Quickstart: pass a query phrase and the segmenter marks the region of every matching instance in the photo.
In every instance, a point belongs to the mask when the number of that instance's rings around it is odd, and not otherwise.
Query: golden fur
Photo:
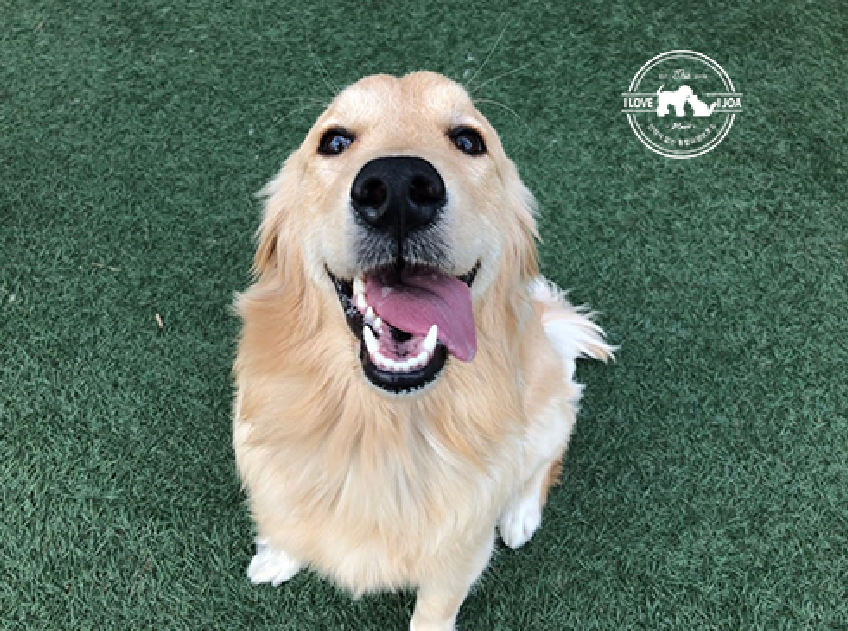
[[[420,589],[412,629],[453,629],[457,609],[490,557],[495,527],[530,492],[541,505],[556,474],[574,421],[581,388],[572,381],[573,361],[580,354],[606,359],[611,354],[599,328],[538,276],[533,201],[493,130],[460,86],[435,73],[418,72],[403,77],[371,76],[344,90],[322,115],[266,191],[267,201],[254,263],[256,282],[236,300],[244,326],[235,365],[236,393],[234,440],[237,463],[260,539],[272,549],[331,578],[355,593],[409,587]],[[440,377],[422,393],[391,397],[367,382],[359,361],[359,342],[349,330],[324,266],[347,278],[360,271],[350,253],[347,197],[352,178],[365,162],[382,155],[419,155],[437,167],[454,199],[448,211],[452,254],[446,270],[461,275],[478,259],[483,263],[472,290],[479,353],[470,364],[450,360]],[[461,154],[445,138],[446,127],[471,123],[484,134],[489,152],[482,160]],[[356,130],[356,145],[339,158],[323,159],[314,152],[323,131],[334,124]],[[560,328],[566,340],[550,334],[549,321]]]

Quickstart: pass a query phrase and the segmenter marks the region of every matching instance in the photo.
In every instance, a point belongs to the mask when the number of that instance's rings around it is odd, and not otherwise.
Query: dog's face
[[[492,293],[499,282],[512,283],[535,268],[533,201],[507,157],[493,128],[477,110],[463,88],[439,74],[420,72],[397,78],[383,75],[368,77],[345,89],[319,118],[300,147],[289,159],[279,177],[266,188],[269,198],[255,263],[259,275],[271,274],[297,260],[313,291],[332,297],[339,306],[335,316],[347,320],[351,334],[359,340],[358,353],[364,376],[376,387],[393,394],[411,394],[436,380],[451,357],[463,362],[472,362],[477,350],[476,304]]]

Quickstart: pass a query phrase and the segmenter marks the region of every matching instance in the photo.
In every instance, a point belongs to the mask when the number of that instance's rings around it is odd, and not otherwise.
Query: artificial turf
[[[233,293],[246,287],[259,205],[253,196],[299,141],[333,91],[367,73],[433,69],[468,82],[540,203],[544,272],[601,312],[601,322],[621,349],[615,365],[582,364],[578,378],[589,386],[561,485],[553,494],[540,531],[520,552],[501,550],[459,615],[465,630],[654,629],[831,629],[848,627],[848,294],[845,124],[848,68],[848,11],[844,2],[712,2],[662,7],[646,0],[612,3],[336,3],[86,2],[0,0],[0,624],[10,629],[405,629],[413,600],[411,593],[351,599],[314,575],[302,574],[281,588],[251,587],[244,574],[251,552],[251,528],[234,470],[230,441],[231,363],[238,324],[229,309]],[[669,160],[640,145],[620,110],[620,95],[642,64],[660,52],[680,48],[702,51],[723,66],[745,97],[745,109],[719,147],[693,160]]]

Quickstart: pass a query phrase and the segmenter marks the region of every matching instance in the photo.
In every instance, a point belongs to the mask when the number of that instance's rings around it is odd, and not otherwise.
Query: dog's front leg
[[[471,587],[483,572],[492,554],[494,539],[494,526],[489,533],[481,539],[480,543],[466,555],[458,555],[442,568],[442,574],[422,582],[418,590],[415,609],[410,625],[410,631],[455,631],[455,622],[460,607]]]

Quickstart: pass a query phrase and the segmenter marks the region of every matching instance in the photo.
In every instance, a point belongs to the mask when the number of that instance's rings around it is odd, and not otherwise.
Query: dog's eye
[[[478,156],[486,153],[486,147],[482,137],[479,132],[469,127],[461,127],[450,131],[448,135],[457,149],[470,156]]]
[[[331,156],[340,154],[348,148],[353,143],[354,139],[353,134],[344,129],[336,128],[331,128],[322,135],[318,148],[318,153],[324,155]]]

